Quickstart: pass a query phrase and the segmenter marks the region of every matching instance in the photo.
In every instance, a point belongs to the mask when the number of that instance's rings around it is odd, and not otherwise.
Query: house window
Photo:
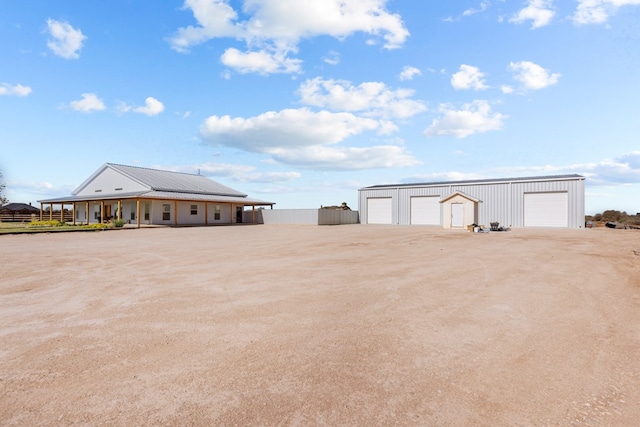
[[[171,219],[170,212],[171,205],[169,204],[163,204],[163,211],[162,218],[164,221],[168,221]]]
[[[214,220],[220,220],[221,218],[221,206],[219,205],[215,205],[214,216]]]
[[[198,213],[198,205],[191,205],[190,207],[190,211],[191,215],[197,215]]]

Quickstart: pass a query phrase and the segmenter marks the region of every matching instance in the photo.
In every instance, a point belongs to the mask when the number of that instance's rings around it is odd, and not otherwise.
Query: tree
[[[3,181],[3,176],[1,172],[0,173],[0,206],[3,206],[8,203],[8,199],[3,195],[3,192],[5,188],[5,184]]]

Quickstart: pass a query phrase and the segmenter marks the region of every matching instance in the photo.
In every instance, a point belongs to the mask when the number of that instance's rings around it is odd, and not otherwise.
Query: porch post
[[[44,220],[43,219],[43,207],[41,202],[40,204],[40,221]]]
[[[117,208],[118,212],[117,215],[117,219],[119,222],[122,218],[121,212],[122,208],[122,202],[123,201],[119,200],[117,202]]]
[[[86,205],[86,209],[85,213],[86,225],[88,225],[90,220],[89,211],[89,203],[87,200]]]
[[[61,203],[61,217],[60,221],[64,223],[65,222],[64,219],[64,205],[65,204]]]
[[[101,223],[104,223],[104,202],[103,200],[99,203],[101,203],[100,208],[100,215]]]
[[[205,201],[205,225],[208,225],[208,202]]]
[[[177,200],[174,200],[174,225],[178,226],[178,204]]]
[[[72,223],[75,227],[76,223],[76,202],[73,202],[73,216]]]
[[[255,224],[255,205],[252,205],[252,224]]]
[[[49,220],[52,221],[53,219],[53,203],[50,203],[50,213],[49,217],[50,216]]]
[[[233,205],[231,202],[230,207],[230,224],[233,224],[233,213],[234,215],[233,209]]]
[[[136,214],[137,224],[137,228],[140,228],[141,223],[140,218],[140,199],[136,199]]]

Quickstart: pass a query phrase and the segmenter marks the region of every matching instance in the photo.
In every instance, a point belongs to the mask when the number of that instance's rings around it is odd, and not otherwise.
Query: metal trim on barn
[[[489,224],[497,222],[504,227],[518,228],[531,227],[584,228],[585,177],[577,174],[565,175],[442,182],[437,182],[371,186],[359,189],[358,208],[361,223],[365,224],[369,223],[368,205],[370,199],[391,198],[391,204],[387,218],[391,217],[390,224],[405,225],[413,225],[411,203],[412,197],[438,197],[440,208],[440,220],[437,226],[448,227],[451,223],[451,206],[447,207],[445,202],[457,193],[477,200],[477,213],[469,217],[488,228]],[[380,212],[375,217],[380,218]]]

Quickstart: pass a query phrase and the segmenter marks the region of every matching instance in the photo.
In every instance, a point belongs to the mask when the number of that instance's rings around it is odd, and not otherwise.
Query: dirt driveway
[[[640,232],[624,230],[521,230],[483,234],[418,227],[356,225],[352,226],[254,226],[148,229],[82,233],[0,236],[0,425],[407,425],[452,426],[636,425],[640,419],[640,254]]]

